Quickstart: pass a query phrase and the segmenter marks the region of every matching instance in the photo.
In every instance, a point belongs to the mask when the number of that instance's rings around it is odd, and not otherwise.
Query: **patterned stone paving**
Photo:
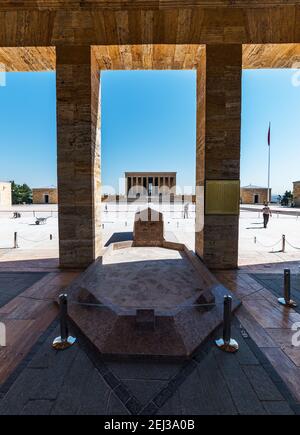
[[[66,273],[49,271],[49,273],[38,273],[30,271],[16,272],[7,273],[0,273],[0,300],[2,304],[0,308],[0,322],[4,323],[6,331],[6,346],[0,348],[0,384],[6,380],[7,378],[24,359],[34,344],[53,321],[57,317],[58,311],[54,301],[66,286],[77,276],[77,272],[68,272]],[[37,268],[36,263],[33,268]]]
[[[242,300],[242,305],[236,314],[238,319],[247,330],[249,334],[264,355],[270,362],[282,378],[291,391],[299,404],[300,401],[300,347],[293,344],[295,322],[300,322],[299,306],[296,310],[284,307],[277,302],[278,295],[282,296],[283,290],[283,268],[290,267],[294,274],[298,271],[299,263],[294,264],[284,263],[278,266],[274,264],[268,269],[255,267],[241,268],[235,271],[221,272],[217,274],[218,278],[237,296]],[[297,289],[295,289],[295,283],[297,286],[297,279],[292,275],[292,291],[297,298]],[[269,283],[270,287],[266,287]]]
[[[115,415],[138,414],[198,415],[205,414],[283,414],[288,415],[299,413],[299,408],[284,384],[255,344],[244,332],[242,336],[239,324],[235,320],[233,331],[241,346],[240,351],[234,355],[225,354],[216,348],[211,337],[197,352],[193,359],[184,363],[145,361],[104,362],[91,346],[79,335],[79,343],[65,352],[57,352],[51,349],[51,340],[59,332],[55,321],[36,345],[24,364],[1,387],[0,414],[28,415],[33,414],[94,414]],[[214,335],[219,336],[220,330]]]

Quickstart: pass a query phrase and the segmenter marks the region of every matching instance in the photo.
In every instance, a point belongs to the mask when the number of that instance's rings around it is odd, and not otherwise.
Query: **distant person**
[[[269,208],[268,203],[265,203],[263,209],[262,208],[263,218],[264,228],[268,228],[267,227],[269,220],[270,216],[272,216],[272,213],[270,207]]]
[[[189,217],[189,203],[186,203],[184,206],[184,219],[188,219]]]
[[[105,211],[107,214],[108,210],[108,207],[106,203],[105,207]]]

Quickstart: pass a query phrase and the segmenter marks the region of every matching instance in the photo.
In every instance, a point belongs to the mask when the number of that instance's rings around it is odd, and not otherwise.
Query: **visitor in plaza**
[[[184,219],[188,219],[189,217],[189,213],[188,215],[189,209],[189,203],[186,203],[184,206]]]
[[[270,216],[272,216],[272,213],[270,207],[269,208],[268,203],[265,203],[263,208],[262,210],[263,214],[263,218],[264,228],[268,228],[267,227],[269,220]]]

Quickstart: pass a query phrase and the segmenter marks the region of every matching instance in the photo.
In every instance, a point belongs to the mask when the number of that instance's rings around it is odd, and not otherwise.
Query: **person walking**
[[[184,219],[188,219],[189,217],[189,203],[186,203],[184,206]]]
[[[263,218],[264,228],[268,228],[267,227],[269,220],[270,216],[272,216],[272,213],[270,207],[269,208],[268,203],[265,203],[263,209],[262,208]]]

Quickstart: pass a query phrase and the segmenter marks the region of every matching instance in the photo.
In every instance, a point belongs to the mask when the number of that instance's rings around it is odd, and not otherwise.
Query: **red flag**
[[[268,146],[270,146],[271,134],[271,123],[269,123],[268,136]]]

